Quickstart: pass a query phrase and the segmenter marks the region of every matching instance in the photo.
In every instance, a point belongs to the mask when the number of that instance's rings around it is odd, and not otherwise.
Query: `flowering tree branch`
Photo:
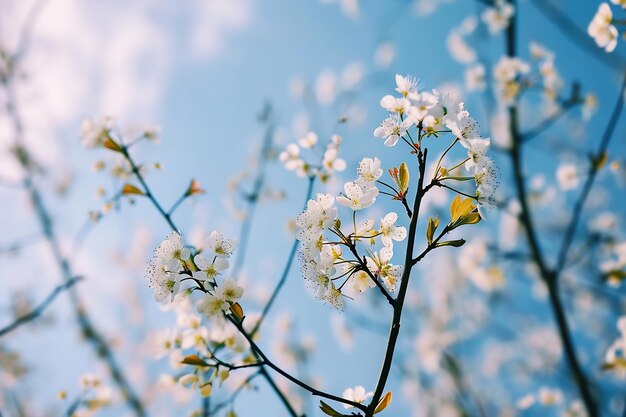
[[[169,214],[163,210],[161,205],[155,197],[140,171],[136,163],[130,154],[128,146],[121,145],[119,150],[129,164],[133,173],[140,183],[145,195],[150,201],[155,208],[161,215],[170,227],[172,231],[178,233],[178,229]],[[276,365],[269,363],[263,355],[259,355],[258,350],[253,351],[258,360],[259,356],[263,361],[254,364],[254,366],[261,366],[261,374],[284,405],[292,417],[299,417],[288,400],[280,390],[273,379],[264,369],[262,365],[276,367]],[[244,337],[251,338],[241,327],[237,327]]]
[[[403,309],[411,272],[413,265],[413,254],[420,208],[424,193],[424,180],[427,156],[427,148],[423,153],[420,149],[417,154],[417,158],[419,169],[419,178],[413,205],[411,221],[409,226],[406,252],[404,266],[399,293],[397,298],[393,307],[393,316],[388,339],[387,346],[381,370],[371,402],[367,408],[365,416],[369,417],[373,416],[375,409],[381,400],[391,367],[395,350],[397,339],[399,334]]]

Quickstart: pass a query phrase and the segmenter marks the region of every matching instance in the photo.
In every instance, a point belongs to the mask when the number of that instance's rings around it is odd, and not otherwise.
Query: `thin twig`
[[[277,283],[268,301],[265,305],[254,327],[250,333],[252,337],[257,333],[263,321],[264,321],[273,305],[278,295],[285,283],[287,279],[299,245],[299,240],[294,237],[294,240],[280,279]],[[307,191],[306,193],[304,207],[305,207],[312,195],[316,177],[312,175],[309,179]]]
[[[584,205],[587,199],[598,172],[602,166],[601,160],[606,157],[606,152],[611,139],[624,106],[624,95],[626,88],[626,72],[625,72],[616,103],[595,155],[590,162],[586,180],[581,193],[574,206],[573,213],[565,234],[561,245],[555,270],[560,271],[564,268],[569,249],[573,241],[579,221],[583,211]]]
[[[18,318],[10,324],[0,329],[0,338],[21,326],[35,319],[41,315],[55,299],[60,293],[68,289],[82,278],[79,277],[75,277],[59,285],[34,309],[30,312]]]

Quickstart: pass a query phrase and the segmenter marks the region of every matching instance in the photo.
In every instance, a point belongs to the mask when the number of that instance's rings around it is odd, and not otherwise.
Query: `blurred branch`
[[[557,112],[541,121],[538,125],[525,132],[521,133],[520,134],[521,141],[524,143],[528,142],[534,138],[538,136],[549,128],[553,125],[572,108],[579,104],[579,101],[569,100],[562,104]]]
[[[37,243],[42,236],[42,232],[36,232],[25,236],[9,244],[3,245],[5,246],[0,246],[0,254],[7,253],[16,252],[24,248]]]
[[[567,228],[560,248],[556,267],[556,271],[562,270],[565,265],[570,247],[573,241],[582,212],[590,191],[598,172],[603,166],[605,161],[607,149],[624,106],[624,95],[626,88],[626,71],[621,86],[618,92],[618,97],[596,153],[592,155],[586,179],[581,193],[575,204],[570,222]]]
[[[220,411],[224,408],[234,403],[234,402],[242,391],[246,387],[257,377],[263,373],[259,370],[252,374],[245,379],[232,393],[229,398],[215,405],[208,415],[214,415]]]
[[[66,284],[74,278],[69,261],[62,253],[61,247],[54,231],[53,222],[48,210],[44,202],[40,191],[34,181],[33,163],[28,152],[23,143],[24,131],[23,124],[16,105],[12,82],[13,78],[10,76],[2,81],[7,93],[6,111],[12,123],[15,135],[14,142],[15,142],[14,155],[23,170],[23,186],[28,195],[45,238],[52,252],[55,261]],[[69,290],[71,304],[75,314],[82,334],[94,347],[98,355],[105,363],[113,379],[129,406],[138,417],[145,417],[146,413],[139,398],[134,392],[125,375],[119,366],[107,341],[92,322],[80,300],[78,294],[72,286]]]
[[[18,318],[13,322],[5,327],[0,329],[0,337],[5,335],[23,325],[39,317],[55,299],[60,293],[68,289],[82,278],[79,277],[75,277],[59,285],[46,297],[42,303],[29,313]]]
[[[247,203],[246,211],[240,234],[239,247],[232,271],[232,275],[236,278],[239,274],[240,270],[243,265],[247,254],[247,250],[251,229],[253,219],[265,181],[267,164],[272,147],[275,127],[272,118],[272,112],[271,105],[266,104],[261,120],[268,124],[267,125],[262,145],[259,153],[256,173],[252,189],[248,194],[244,196]]]
[[[558,290],[557,274],[549,269],[544,258],[537,235],[529,206],[522,162],[522,138],[519,128],[519,118],[517,105],[513,104],[509,109],[509,128],[512,141],[512,146],[509,153],[512,164],[514,179],[514,183],[521,209],[519,217],[526,235],[533,258],[548,289],[550,304],[556,320],[560,339],[565,351],[567,360],[575,382],[577,386],[589,417],[595,417],[599,415],[597,403],[591,392],[588,381],[577,356],[575,346]],[[517,39],[517,12],[511,19],[506,32],[506,52],[509,57],[515,57],[517,53],[516,43]],[[511,5],[515,6],[516,0],[510,0]]]
[[[263,321],[264,321],[273,305],[278,295],[285,283],[288,276],[299,245],[299,240],[295,237],[293,243],[281,276],[274,289],[268,301],[264,307],[260,316],[254,327],[250,333],[252,337],[257,333]],[[312,195],[316,176],[310,176],[304,204],[305,208],[307,203]]]

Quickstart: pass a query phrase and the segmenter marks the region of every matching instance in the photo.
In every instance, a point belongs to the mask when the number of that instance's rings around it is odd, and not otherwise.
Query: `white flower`
[[[512,104],[517,98],[521,91],[521,85],[518,79],[519,76],[526,74],[530,71],[530,67],[527,63],[516,57],[502,56],[496,64],[493,71],[493,78],[494,78],[500,99],[506,104]]]
[[[371,183],[376,181],[382,176],[383,172],[381,168],[381,161],[377,157],[373,158],[363,158],[359,164],[359,166],[357,170],[357,174],[360,179],[367,183]]]
[[[242,296],[244,291],[243,287],[239,286],[235,280],[231,278],[227,278],[217,288],[215,292],[216,297],[220,298],[226,301],[237,302]]]
[[[391,116],[384,120],[379,127],[375,128],[374,135],[376,137],[385,139],[384,146],[395,146],[398,141],[414,123],[409,118],[402,120],[395,116]]]
[[[300,168],[304,163],[300,156],[300,148],[295,144],[289,144],[284,151],[279,154],[279,159],[284,165],[287,170],[296,170]]]
[[[372,273],[379,276],[389,291],[393,292],[402,273],[403,267],[399,265],[393,265],[389,263],[393,255],[393,249],[390,247],[384,247],[378,252],[374,252],[371,258],[366,256],[366,264]]]
[[[556,176],[559,186],[563,190],[570,190],[574,189],[578,186],[579,182],[579,178],[578,169],[576,165],[572,163],[566,163],[560,165],[557,169]]]
[[[344,160],[338,157],[338,149],[335,147],[329,147],[325,152],[323,158],[322,164],[326,170],[330,173],[334,171],[342,171],[346,169],[346,164]]]
[[[490,140],[488,139],[477,138],[467,142],[461,142],[462,144],[466,143],[468,145],[468,156],[469,160],[465,164],[466,170],[470,171],[480,165],[485,157],[490,145]]]
[[[318,140],[318,135],[313,132],[309,132],[309,133],[299,140],[298,143],[302,148],[306,148],[308,149],[312,148],[317,144]]]
[[[405,98],[397,98],[390,95],[385,95],[380,101],[380,105],[390,113],[397,113],[397,115],[401,115],[406,113],[410,109],[411,103]]]
[[[397,213],[393,212],[389,212],[385,217],[381,219],[381,239],[384,246],[389,247],[393,247],[393,240],[397,241],[401,241],[405,239],[407,235],[406,227],[400,226],[396,226],[395,224],[398,218]]]
[[[393,43],[389,42],[385,42],[378,45],[374,53],[374,60],[377,67],[383,69],[388,68],[395,58],[396,54],[396,49]]]
[[[224,239],[219,231],[213,231],[209,237],[207,243],[207,247],[215,256],[220,257],[228,258],[237,247],[237,241],[234,239]]]
[[[153,256],[149,262],[146,275],[150,286],[154,293],[155,299],[159,302],[171,301],[179,291],[182,278],[180,272],[182,268],[181,262],[190,256],[189,249],[185,248],[181,237],[177,232],[172,232],[168,236],[155,250]]]
[[[230,307],[227,301],[218,296],[208,293],[203,296],[203,297],[198,304],[197,307],[198,312],[209,318],[216,316],[223,312],[227,312]]]
[[[412,104],[411,108],[409,110],[409,116],[414,123],[418,123],[424,120],[424,119],[434,107],[438,104],[439,100],[438,95],[433,93],[427,92],[421,92],[423,93],[415,94],[408,96]]]
[[[301,241],[305,236],[305,232],[311,229],[317,232],[332,227],[334,221],[337,217],[337,209],[334,205],[335,198],[329,194],[317,194],[316,200],[309,200],[306,209],[296,218],[296,224],[298,228],[297,236]]]
[[[443,118],[443,122],[460,141],[464,147],[469,148],[470,146],[470,141],[480,137],[478,122],[472,117],[469,114],[464,108],[464,103],[458,103],[457,106],[449,108],[448,112]]]
[[[373,392],[367,392],[363,386],[357,386],[353,388],[347,388],[343,393],[342,397],[347,400],[355,402],[361,404],[369,398],[373,397]],[[344,408],[347,409],[354,407],[348,404],[344,404]]]
[[[541,387],[538,394],[538,399],[540,404],[544,406],[550,406],[559,405],[563,400],[563,395],[561,391],[557,389],[553,389],[546,387]]]
[[[229,262],[226,258],[220,257],[215,256],[212,262],[209,263],[202,255],[196,255],[194,258],[194,262],[200,271],[194,271],[193,276],[194,278],[201,281],[208,281],[215,282],[215,278],[218,276],[219,272],[226,270],[229,266]]]
[[[342,254],[342,250],[339,245],[335,245],[325,244],[322,248],[319,254],[319,263],[320,267],[326,269],[326,268],[331,269],[333,266],[335,261],[339,260]]]
[[[486,85],[485,78],[485,67],[479,63],[469,67],[465,71],[465,84],[468,91],[483,91]]]
[[[525,410],[531,407],[535,403],[536,399],[534,395],[535,394],[528,394],[516,401],[516,407],[521,410]]]
[[[338,310],[342,311],[345,309],[345,305],[341,296],[341,291],[335,287],[332,281],[329,289],[321,298],[322,300]]]
[[[355,292],[363,292],[367,290],[376,286],[376,285],[371,278],[368,273],[362,270],[359,270],[352,275],[351,279],[352,287]]]
[[[612,12],[609,5],[606,3],[601,3],[596,13],[588,26],[587,32],[595,41],[598,46],[605,49],[606,52],[612,52],[615,48],[617,44],[618,32],[616,28],[612,23],[613,19]]]
[[[491,34],[495,34],[507,28],[510,20],[515,12],[514,6],[508,2],[503,0],[496,0],[495,7],[489,7],[482,13],[481,18],[488,28]]]
[[[179,260],[184,260],[189,259],[190,255],[189,249],[184,247],[184,244],[181,236],[176,232],[171,232],[163,242],[159,246],[155,251],[155,255],[167,261],[174,259]]]
[[[446,45],[452,57],[461,64],[470,64],[476,61],[477,57],[476,51],[466,42],[462,32],[455,28],[449,34],[446,40]]]
[[[408,75],[404,77],[396,73],[395,80],[397,86],[395,90],[400,93],[401,93],[404,98],[411,94],[417,94],[418,90],[418,85],[419,83],[417,79],[413,77]]]
[[[348,182],[344,184],[344,195],[340,195],[336,199],[339,204],[349,207],[353,210],[360,210],[369,207],[374,203],[379,192],[377,187],[364,183],[359,183],[357,180],[352,182]]]
[[[477,195],[482,198],[485,199],[493,195],[498,185],[497,171],[494,162],[490,159],[486,157],[480,159],[480,163],[475,168],[474,177],[477,187]]]
[[[160,303],[171,301],[178,292],[180,288],[181,280],[181,275],[179,274],[180,264],[178,261],[172,260],[166,263],[163,259],[153,258],[149,261],[147,274],[149,285],[153,292],[156,301]]]
[[[494,68],[494,79],[501,82],[506,82],[515,80],[520,74],[527,74],[530,70],[529,64],[516,57],[502,56],[496,64]]]
[[[81,122],[80,133],[82,145],[88,148],[92,148],[102,146],[109,135],[110,130],[113,128],[114,123],[114,119],[109,117],[105,117],[100,120],[95,120],[91,118],[86,118]]]

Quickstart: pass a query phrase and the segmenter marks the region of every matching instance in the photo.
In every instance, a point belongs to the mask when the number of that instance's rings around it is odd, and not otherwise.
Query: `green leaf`
[[[399,169],[399,175],[398,179],[399,179],[398,183],[399,189],[400,192],[405,193],[408,189],[409,181],[410,177],[409,170],[407,164],[403,162],[400,166]]]
[[[332,417],[342,417],[345,415],[338,412],[331,407],[326,403],[324,401],[320,401],[320,405],[319,408],[326,414]]]
[[[439,225],[439,221],[438,217],[432,218],[433,217],[429,218],[426,234],[427,240],[429,245],[432,244],[435,231],[436,231]]]
[[[459,240],[455,240],[437,243],[436,247],[450,246],[455,247],[459,247],[465,244],[467,242],[463,239],[457,239]]]

